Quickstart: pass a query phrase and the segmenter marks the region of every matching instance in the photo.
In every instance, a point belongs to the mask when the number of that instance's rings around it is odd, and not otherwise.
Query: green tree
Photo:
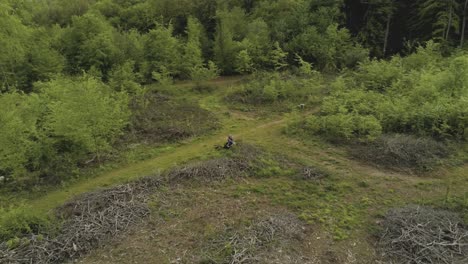
[[[198,67],[203,65],[203,60],[201,44],[202,30],[203,30],[202,26],[196,18],[189,17],[187,23],[187,31],[186,29],[187,37],[187,42],[185,43],[183,55],[181,63],[183,64],[182,66],[183,76],[190,77],[190,72],[193,67]]]
[[[65,31],[62,40],[62,46],[63,52],[67,60],[67,71],[73,74],[77,74],[83,71],[88,71],[93,67],[101,72],[106,79],[108,72],[116,62],[115,60],[119,57],[119,50],[116,45],[114,37],[115,35],[115,29],[100,15],[92,13],[89,13],[72,19],[72,26]]]
[[[315,72],[312,67],[312,65],[306,61],[303,60],[300,56],[296,54],[296,59],[299,65],[298,71],[299,69],[299,74],[306,76],[310,76]]]
[[[436,40],[443,41],[448,41],[452,31],[458,31],[459,27],[459,23],[460,19],[458,15],[459,13],[458,11],[460,7],[459,3],[455,0],[419,0],[417,3],[418,16],[419,22],[415,26],[416,30],[431,24],[432,31],[432,35]]]
[[[1,49],[0,56],[0,91],[5,91],[14,90],[18,85],[22,76],[17,75],[17,70],[25,63],[26,59],[27,48],[25,44],[30,34],[31,30],[21,23],[21,20],[13,14],[13,11],[10,6],[5,3],[0,2],[0,45]]]
[[[391,0],[370,0],[366,2],[366,12],[364,24],[358,34],[358,39],[368,47],[371,48],[372,53],[379,57],[385,56],[387,52],[388,43],[390,32],[390,28],[392,21],[394,18],[397,7],[397,1]]]
[[[252,72],[254,69],[252,59],[249,54],[247,50],[241,50],[236,57],[236,71],[242,74],[244,74]]]
[[[216,15],[217,19],[217,23],[214,42],[214,58],[216,63],[225,74],[230,74],[235,72],[236,64],[235,66],[236,57],[240,49],[240,41],[244,38],[246,26],[245,22],[246,20],[245,13],[238,8],[234,8],[233,10],[229,11],[225,9],[223,10],[218,10]]]
[[[53,46],[54,39],[52,30],[48,30],[43,28],[38,28],[33,31],[27,45],[28,49],[26,56],[26,60],[22,67],[18,71],[19,75],[23,76],[23,80],[20,87],[23,91],[31,91],[34,82],[39,81],[45,81],[49,80],[58,74],[62,73],[65,63],[65,59]]]
[[[247,31],[246,36],[242,42],[242,46],[248,53],[252,60],[253,66],[255,68],[260,68],[268,66],[269,61],[268,54],[271,51],[272,47],[268,25],[263,19],[259,18],[254,20],[247,25]]]
[[[270,51],[269,55],[269,59],[270,63],[275,70],[280,70],[284,68],[288,65],[286,61],[287,56],[287,52],[284,52],[282,48],[280,46],[278,42],[275,42],[272,50]]]
[[[197,86],[200,86],[203,82],[214,79],[219,76],[219,70],[215,63],[211,61],[210,60],[206,66],[196,66],[191,69],[191,79],[195,82]]]
[[[121,92],[126,92],[130,94],[136,94],[141,91],[141,87],[137,81],[137,78],[134,72],[134,61],[129,61],[121,65],[117,66],[110,71],[109,78],[109,86],[116,91]]]
[[[17,93],[7,93],[5,94],[0,94],[0,128],[0,176],[12,177],[16,179],[21,178],[25,178],[28,174],[28,170],[33,170],[37,165],[38,160],[40,156],[40,131],[38,131],[37,126],[41,116],[41,103],[38,96],[34,94],[28,95]]]
[[[172,77],[180,73],[180,60],[181,56],[179,51],[180,45],[179,40],[172,35],[173,30],[171,26],[167,27],[161,26],[157,26],[157,28],[150,30],[148,34],[144,38],[145,61],[141,68],[147,82],[151,80],[153,72],[168,72]]]
[[[46,83],[40,83],[38,86],[42,96],[47,103],[47,114],[44,126],[47,133],[57,141],[54,145],[61,145],[60,141],[70,142],[80,148],[80,152],[87,154],[91,153],[95,154],[98,160],[107,151],[111,149],[112,144],[117,137],[122,134],[123,128],[127,125],[129,116],[128,103],[128,96],[124,93],[114,93],[110,88],[94,78],[85,77],[76,80],[64,78],[56,79]],[[67,147],[65,145],[65,150],[58,151],[66,151]]]

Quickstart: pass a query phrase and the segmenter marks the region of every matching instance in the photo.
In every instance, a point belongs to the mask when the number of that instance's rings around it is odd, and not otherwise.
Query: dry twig
[[[409,206],[404,208],[392,210],[387,214],[383,223],[383,232],[379,243],[381,247],[383,256],[395,261],[395,263],[422,264],[433,263],[468,263],[468,231],[459,216],[453,213],[442,210],[435,210],[429,207]]]
[[[47,237],[31,235],[27,241],[14,248],[9,248],[6,243],[0,244],[0,263],[59,263],[69,259],[75,259],[85,254],[91,250],[101,245],[110,239],[117,236],[130,227],[142,221],[149,213],[149,209],[146,203],[154,189],[160,185],[160,181],[153,178],[145,178],[138,181],[101,191],[89,193],[76,198],[56,210],[57,214],[65,219],[58,235],[54,237]]]

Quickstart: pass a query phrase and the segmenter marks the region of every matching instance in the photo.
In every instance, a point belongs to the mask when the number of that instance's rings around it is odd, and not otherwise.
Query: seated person
[[[229,135],[226,143],[224,146],[225,149],[230,149],[235,142],[234,141],[232,135]]]

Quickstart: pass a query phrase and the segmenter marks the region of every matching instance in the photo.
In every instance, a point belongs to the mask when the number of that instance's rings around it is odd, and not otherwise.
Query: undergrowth
[[[240,103],[250,105],[268,105],[280,102],[289,102],[307,104],[317,103],[323,89],[323,79],[321,75],[317,73],[306,78],[286,74],[276,73],[259,73],[252,76],[250,81],[244,84],[238,89],[226,97],[226,101],[233,103]]]
[[[186,138],[205,134],[219,128],[219,122],[214,114],[202,108],[196,103],[190,100],[184,99],[178,99],[162,94],[155,92],[150,92],[145,95],[142,103],[135,105],[133,111],[135,113],[132,119],[132,123],[130,137],[134,137],[136,142],[141,142],[158,143],[166,141],[174,141]]]
[[[39,214],[27,205],[22,205],[11,208],[0,208],[0,241],[9,241],[14,244],[14,241],[21,237],[31,234],[47,233],[53,231],[54,226],[58,224],[58,220],[43,214]]]
[[[284,178],[271,178],[266,181],[253,181],[246,184],[242,184],[237,187],[234,194],[236,196],[246,195],[251,193],[268,197],[275,204],[287,206],[297,213],[301,219],[311,224],[318,223],[323,224],[331,233],[335,240],[342,240],[350,237],[354,229],[362,224],[366,208],[371,204],[370,200],[355,202],[345,202],[349,194],[354,191],[354,187],[347,183],[339,183],[331,180],[327,180],[320,184],[315,181],[299,180],[292,181]]]

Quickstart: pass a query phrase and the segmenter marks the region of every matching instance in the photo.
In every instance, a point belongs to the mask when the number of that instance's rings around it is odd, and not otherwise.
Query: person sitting
[[[233,139],[232,135],[229,135],[226,143],[224,146],[225,149],[230,149],[235,143]]]

